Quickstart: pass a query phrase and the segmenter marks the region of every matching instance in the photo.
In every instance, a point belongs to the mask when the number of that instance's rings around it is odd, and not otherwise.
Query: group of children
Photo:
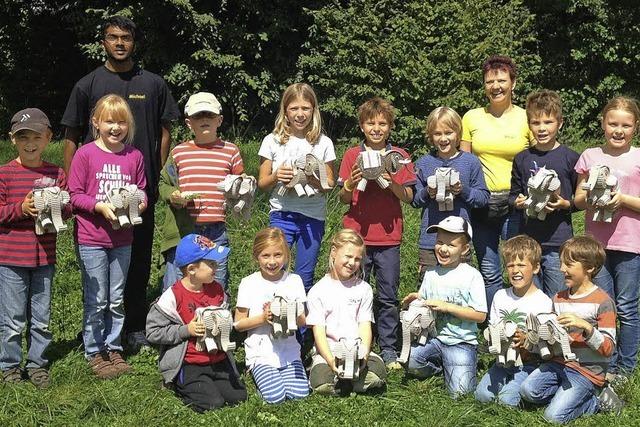
[[[581,156],[556,141],[562,122],[561,100],[556,93],[544,90],[528,96],[526,112],[536,144],[516,156],[512,164],[511,208],[523,211],[528,194],[527,180],[541,168],[554,169],[561,183],[559,193],[546,205],[547,219],[527,218],[521,222],[521,235],[504,242],[502,253],[510,288],[499,290],[489,308],[481,274],[469,264],[473,231],[469,222],[470,209],[485,207],[489,199],[479,158],[459,149],[462,132],[461,118],[452,108],[438,107],[427,117],[426,136],[433,150],[412,165],[409,154],[389,141],[395,117],[391,103],[377,97],[364,102],[357,112],[365,141],[345,152],[336,180],[334,173],[335,152],[332,141],[323,134],[316,95],[308,84],[296,83],[285,89],[273,132],[263,138],[257,187],[270,192],[270,226],[256,234],[252,252],[259,271],[239,281],[233,328],[248,334],[245,343],[246,364],[263,399],[271,403],[306,397],[310,390],[329,395],[378,389],[385,385],[386,369],[398,369],[398,295],[403,224],[401,201],[423,209],[418,253],[420,290],[402,299],[405,306],[417,300],[435,312],[437,334],[423,344],[413,343],[406,369],[411,376],[426,377],[442,372],[452,396],[475,391],[476,399],[518,406],[521,400],[548,405],[544,416],[560,423],[599,410],[598,396],[606,380],[623,379],[634,370],[638,346],[640,245],[633,235],[640,223],[640,151],[631,145],[640,117],[636,101],[617,97],[603,109],[604,147],[586,149]],[[229,306],[228,243],[222,192],[216,185],[227,176],[245,172],[238,147],[217,137],[223,109],[213,94],[197,92],[185,104],[185,121],[195,137],[174,147],[162,171],[159,193],[167,203],[161,246],[166,263],[162,295],[151,308],[147,321],[147,340],[160,346],[159,371],[184,402],[199,412],[245,400],[247,395],[231,356],[222,350],[208,352],[195,344],[207,331],[195,312],[201,307]],[[83,284],[83,339],[87,361],[98,378],[112,378],[132,369],[122,357],[123,288],[130,257],[132,228],[114,228],[115,207],[108,197],[110,189],[132,184],[145,191],[142,155],[126,143],[135,128],[126,100],[110,94],[99,101],[91,117],[96,141],[82,147],[73,159],[68,186],[76,222],[75,232]],[[4,280],[0,297],[0,316],[12,321],[0,323],[0,367],[5,382],[22,380],[20,337],[29,313],[30,335],[25,375],[39,387],[49,383],[44,354],[52,335],[48,332],[50,293],[55,261],[55,234],[35,235],[33,189],[44,185],[68,188],[62,169],[42,161],[41,155],[52,135],[47,117],[36,108],[19,111],[12,120],[11,136],[19,157],[0,168],[0,273]],[[554,311],[570,335],[577,360],[555,359],[544,363],[522,348],[524,366],[516,368],[493,366],[476,387],[478,323],[496,324],[515,310],[523,316]],[[619,181],[607,206],[616,212],[612,222],[593,222],[584,184],[593,165],[607,165]],[[331,238],[328,275],[312,284],[326,218],[326,192],[338,185],[340,201],[348,206],[341,230]],[[306,306],[297,316],[298,336],[273,337],[271,302],[277,293]],[[320,165],[325,182],[309,177],[315,195],[301,197],[286,187],[294,177],[294,166],[299,158],[311,154]],[[363,362],[353,381],[344,380],[332,350],[344,340],[357,341]],[[448,189],[453,197],[450,209],[442,209],[430,177],[443,168],[453,168],[460,178]],[[361,159],[375,153],[401,161],[372,177]],[[571,211],[587,209],[586,229],[593,237],[573,237]],[[301,357],[301,344],[313,335],[314,346],[308,378]],[[375,322],[380,354],[372,353]],[[523,332],[518,332],[512,346],[523,348]],[[368,282],[373,274],[376,285],[375,296]],[[616,344],[616,311],[621,324]]]

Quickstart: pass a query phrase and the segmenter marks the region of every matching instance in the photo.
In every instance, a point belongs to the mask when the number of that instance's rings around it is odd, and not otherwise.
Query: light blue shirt
[[[470,307],[480,312],[487,313],[487,307],[484,282],[479,271],[467,263],[460,263],[456,268],[446,268],[439,266],[426,271],[419,293],[421,298],[439,300],[465,307]],[[437,313],[436,319],[437,337],[443,344],[454,345],[463,342],[470,344],[477,345],[477,324],[472,321],[460,319],[448,313]]]

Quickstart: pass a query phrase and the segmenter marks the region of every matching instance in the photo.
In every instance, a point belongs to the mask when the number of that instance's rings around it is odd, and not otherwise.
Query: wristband
[[[348,180],[346,180],[343,184],[343,189],[348,192],[353,192],[353,188],[349,188],[347,184]]]

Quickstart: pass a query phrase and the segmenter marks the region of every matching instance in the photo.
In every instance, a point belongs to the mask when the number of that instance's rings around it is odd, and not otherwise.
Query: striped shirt
[[[616,346],[616,317],[615,304],[605,291],[597,287],[586,295],[574,296],[570,295],[568,289],[559,293],[553,298],[554,310],[558,315],[565,313],[571,313],[585,320],[594,327],[591,337],[585,339],[582,329],[570,328],[569,333],[572,339],[571,348],[577,357],[579,361],[566,361],[561,357],[553,359],[557,362],[561,363],[578,371],[597,386],[603,386],[608,365],[608,361]]]
[[[14,160],[0,167],[0,265],[30,268],[54,264],[56,260],[56,233],[48,233],[39,236],[35,234],[35,223],[32,217],[25,218],[22,213],[22,203],[26,195],[35,188],[57,186],[66,190],[66,178],[62,169],[55,165],[44,162],[41,167],[35,168],[25,167]],[[67,212],[70,214],[70,204]]]
[[[216,187],[228,174],[240,174],[244,172],[243,162],[238,147],[234,144],[219,139],[213,143],[198,145],[192,140],[181,143],[173,149],[171,154],[178,174],[178,185],[181,192],[190,192],[197,193],[198,197],[187,205],[190,216],[194,218],[196,223],[225,222],[225,213],[223,208],[224,198],[223,192]]]

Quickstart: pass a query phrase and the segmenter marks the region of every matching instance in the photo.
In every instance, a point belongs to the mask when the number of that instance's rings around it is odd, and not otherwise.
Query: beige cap
[[[186,103],[184,112],[186,116],[191,116],[200,112],[211,112],[217,114],[221,114],[222,110],[221,104],[213,94],[206,92],[198,92],[198,93],[191,95]]]

